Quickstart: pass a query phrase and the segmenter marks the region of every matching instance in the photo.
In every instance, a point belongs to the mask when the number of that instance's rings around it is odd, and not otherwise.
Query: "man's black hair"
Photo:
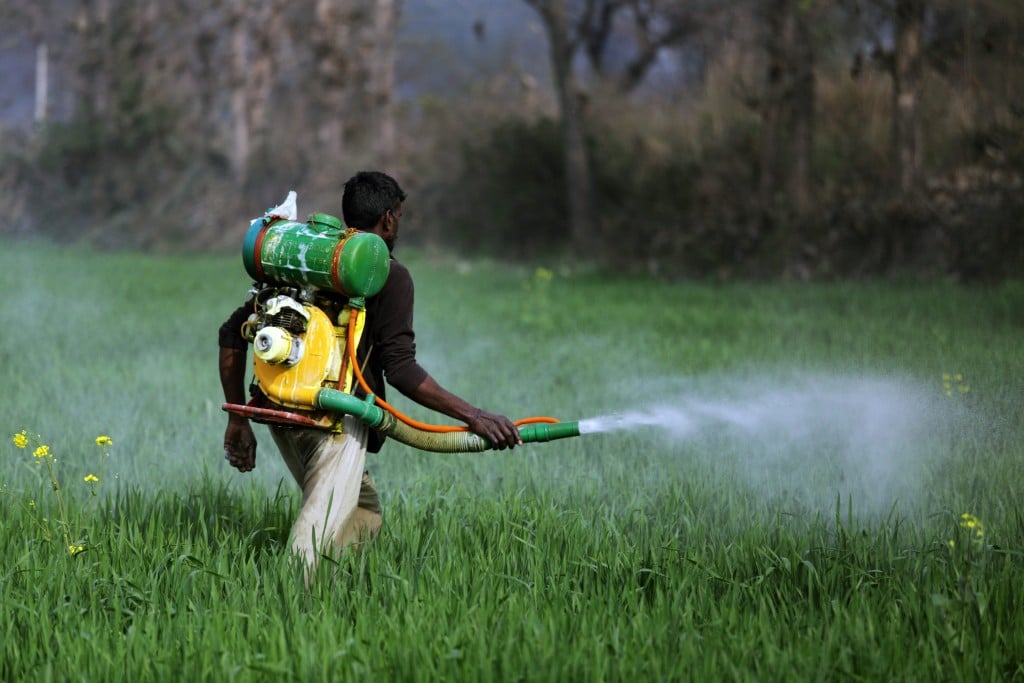
[[[406,194],[392,177],[379,171],[360,171],[345,183],[342,200],[342,212],[346,226],[362,230],[372,230],[387,210],[395,210],[405,198]]]

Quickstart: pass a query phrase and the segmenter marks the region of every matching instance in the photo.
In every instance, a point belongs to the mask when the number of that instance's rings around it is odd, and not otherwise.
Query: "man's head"
[[[347,181],[344,186],[342,201],[342,211],[345,224],[349,227],[377,234],[383,238],[389,249],[393,250],[398,234],[399,223],[402,211],[401,205],[406,196],[404,192],[393,178],[381,172],[375,171],[361,171]]]

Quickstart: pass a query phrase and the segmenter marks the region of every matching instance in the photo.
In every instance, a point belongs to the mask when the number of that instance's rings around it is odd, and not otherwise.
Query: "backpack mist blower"
[[[242,335],[253,344],[255,384],[270,402],[269,407],[255,400],[245,405],[225,403],[223,409],[259,422],[340,431],[343,415],[352,415],[380,433],[420,450],[450,453],[487,451],[492,446],[486,439],[468,431],[467,427],[430,425],[410,420],[371,393],[355,356],[366,322],[366,299],[377,294],[385,285],[390,269],[389,249],[377,234],[344,228],[340,220],[325,213],[313,213],[305,223],[294,221],[293,217],[279,215],[274,209],[252,221],[244,239],[242,252],[244,267],[255,283],[253,290],[254,309],[242,328]],[[580,435],[579,424],[540,416],[516,422],[523,442],[542,442]],[[328,314],[325,302],[342,296],[344,303],[335,318]],[[366,394],[365,400],[354,395],[358,386]]]

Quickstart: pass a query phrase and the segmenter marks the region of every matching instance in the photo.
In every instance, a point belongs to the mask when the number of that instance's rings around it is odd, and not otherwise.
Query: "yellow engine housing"
[[[302,336],[304,346],[301,357],[294,365],[272,364],[255,357],[254,361],[254,371],[257,383],[264,394],[275,403],[291,408],[306,410],[316,410],[316,394],[323,388],[339,389],[348,393],[352,391],[353,375],[352,370],[345,361],[350,309],[345,307],[339,317],[337,326],[319,307],[307,304],[303,306],[309,314],[307,329]],[[362,333],[363,316],[357,316],[356,344]]]

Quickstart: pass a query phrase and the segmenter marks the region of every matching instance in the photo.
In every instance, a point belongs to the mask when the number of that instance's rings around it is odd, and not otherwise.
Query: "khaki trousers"
[[[291,547],[293,552],[301,557],[310,571],[317,565],[321,554],[330,554],[376,535],[382,523],[381,509],[376,489],[364,469],[368,427],[354,417],[345,415],[342,434],[313,429],[270,427],[271,434],[287,466],[302,490],[301,509],[291,531]]]

